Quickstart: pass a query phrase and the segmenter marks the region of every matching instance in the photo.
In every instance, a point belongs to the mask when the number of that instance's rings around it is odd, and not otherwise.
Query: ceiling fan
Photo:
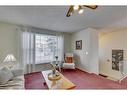
[[[92,9],[95,9],[99,6],[95,5],[71,5],[69,8],[68,13],[67,11],[66,17],[70,17],[74,12],[74,11],[78,11],[79,14],[82,14],[84,10],[85,7]]]

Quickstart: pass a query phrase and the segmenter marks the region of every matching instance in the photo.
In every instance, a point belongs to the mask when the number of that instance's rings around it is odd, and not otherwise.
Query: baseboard
[[[75,68],[88,73],[90,74],[92,73],[79,67],[77,67]]]
[[[120,80],[120,78],[112,75],[110,74],[109,74],[102,72],[98,73],[104,75],[105,75],[105,76],[113,78],[117,80]]]
[[[98,75],[106,78],[108,77],[108,76],[101,74]]]
[[[105,78],[113,81],[120,81],[118,79],[111,77],[109,77]]]

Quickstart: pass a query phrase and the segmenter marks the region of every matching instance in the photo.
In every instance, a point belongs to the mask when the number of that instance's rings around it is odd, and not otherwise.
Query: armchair
[[[66,53],[65,55],[65,59],[63,65],[63,69],[75,69],[74,56],[74,54],[72,53]]]

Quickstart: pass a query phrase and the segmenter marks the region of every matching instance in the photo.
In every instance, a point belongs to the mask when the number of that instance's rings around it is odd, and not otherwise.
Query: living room
[[[101,89],[127,89],[127,78],[126,63],[127,55],[126,51],[127,47],[126,45],[127,27],[126,29],[127,21],[127,16],[126,9],[127,11],[127,6],[103,6],[91,5],[87,6],[81,5],[78,6],[78,10],[74,9],[72,13],[68,16],[69,9],[76,6],[64,6],[59,6],[0,6],[0,66],[1,64],[0,73],[0,89],[6,89],[35,90],[51,90],[49,89],[58,90],[65,90],[72,89],[70,90]],[[82,13],[78,13],[80,9],[85,9]],[[119,59],[113,56],[121,57]]]

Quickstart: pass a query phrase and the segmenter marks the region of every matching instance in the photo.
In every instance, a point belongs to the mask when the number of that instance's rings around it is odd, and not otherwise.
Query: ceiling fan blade
[[[68,11],[66,15],[68,17],[70,17],[73,12],[73,6],[70,6]]]
[[[95,9],[99,6],[95,5],[83,5],[83,7],[86,7],[91,9]]]

